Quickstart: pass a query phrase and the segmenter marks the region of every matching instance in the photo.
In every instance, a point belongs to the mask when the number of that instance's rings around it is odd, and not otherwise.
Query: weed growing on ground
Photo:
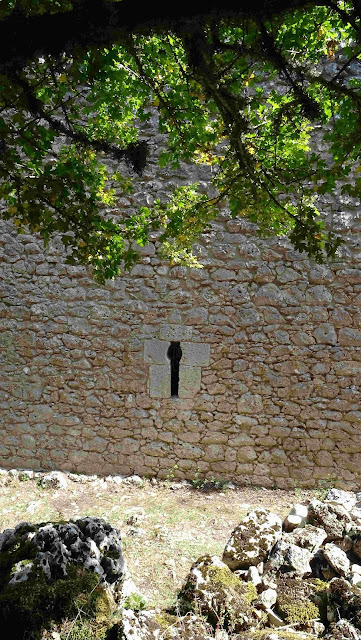
[[[298,502],[300,499],[302,494],[302,490],[300,486],[299,487],[298,483],[296,479],[294,482],[294,492],[295,498]]]
[[[141,595],[137,593],[133,593],[129,594],[125,599],[123,605],[124,609],[130,609],[134,611],[140,611],[146,609],[148,605],[147,600]]]
[[[172,466],[174,467],[169,468],[168,472],[166,476],[165,482],[166,486],[170,484],[169,483],[175,479],[175,472],[178,468],[178,465],[176,464]]]
[[[337,482],[336,476],[331,476],[333,475],[329,474],[326,479],[319,480],[318,483],[318,487],[315,491],[316,497],[318,500],[322,501],[326,498],[327,493],[332,487],[336,486],[336,480]]]
[[[200,478],[200,470],[198,467],[197,470],[194,474],[192,481],[191,479],[191,484],[195,489],[199,489],[204,491],[217,490],[223,490],[223,491],[227,489],[230,482],[221,478],[217,479],[213,474],[210,479],[206,478]]]

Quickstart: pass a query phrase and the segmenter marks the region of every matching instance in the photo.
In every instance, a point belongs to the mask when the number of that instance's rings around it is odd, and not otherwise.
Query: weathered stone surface
[[[248,568],[252,565],[255,566],[267,558],[268,554],[282,534],[282,521],[278,516],[263,509],[257,509],[249,512],[243,522],[238,525],[232,534],[223,552],[222,560],[233,570],[241,568]]]
[[[246,393],[239,398],[237,402],[237,409],[240,414],[248,414],[257,415],[258,412],[262,411],[263,407],[262,397],[258,394]]]
[[[166,364],[169,365],[169,361],[167,357],[167,351],[169,347],[169,343],[164,340],[153,339],[151,340],[145,340],[144,345],[144,359],[146,363],[151,364],[155,364],[162,365]]]
[[[331,324],[327,323],[321,323],[315,330],[314,334],[316,339],[316,343],[333,345],[337,344],[337,336],[336,332],[334,328]]]
[[[302,517],[300,516],[289,514],[285,519],[283,525],[286,532],[290,532],[301,525],[302,523]]]
[[[361,581],[361,565],[359,564],[352,564],[351,566],[350,575],[348,579],[353,586],[355,585],[359,587],[360,589]]]
[[[123,609],[121,615],[121,621],[117,623],[113,627],[110,635],[118,640],[156,640],[164,630],[158,623],[154,612],[142,611],[134,611],[130,609]]]
[[[323,503],[317,500],[314,500],[309,504],[307,522],[317,527],[323,528],[327,534],[327,541],[332,541],[342,538],[345,532],[346,525],[352,520],[346,509],[339,504],[329,503]]]
[[[119,532],[103,520],[98,518],[87,517],[70,523],[60,524],[32,525],[28,523],[22,523],[13,530],[5,530],[0,536],[0,552],[11,552],[14,546],[30,544],[31,548],[31,560],[40,567],[48,581],[67,576],[67,565],[75,563],[98,574],[100,579],[114,586],[118,590],[124,580],[126,568],[122,553],[121,540]],[[11,573],[10,583],[14,584],[30,577],[27,569],[25,579],[23,567]]]
[[[253,583],[256,587],[263,582],[261,578],[258,570],[256,566],[251,566],[248,571],[247,575],[247,579]]]
[[[168,342],[177,341],[189,340],[192,338],[192,334],[193,330],[191,326],[177,325],[163,325],[159,331],[159,338]]]
[[[350,569],[350,562],[345,552],[335,545],[331,543],[329,543],[324,546],[323,552],[324,556],[332,568],[341,576],[345,577],[349,575]]]
[[[355,493],[349,491],[345,491],[340,489],[332,488],[327,493],[325,497],[324,502],[328,503],[339,504],[341,505],[346,509],[351,511],[356,504],[357,500]]]
[[[297,504],[293,505],[290,511],[290,514],[296,516],[301,517],[303,521],[305,521],[307,517],[308,511],[307,505],[296,503]]]
[[[57,471],[52,471],[42,477],[40,481],[42,486],[45,487],[57,488],[62,489],[66,489],[68,485],[67,478],[65,474],[61,472]]]
[[[199,391],[201,386],[201,368],[199,367],[186,366],[181,363],[179,371],[179,398],[191,398],[196,395]]]
[[[181,361],[182,365],[192,366],[196,367],[207,366],[209,365],[210,357],[210,345],[208,344],[191,342],[187,342],[183,341],[181,346],[182,350],[182,357]]]
[[[311,552],[311,554],[315,553],[318,548],[323,544],[327,537],[327,533],[324,529],[310,525],[305,525],[304,527],[300,527],[296,529],[291,533],[285,537],[286,541],[299,547],[306,549]]]
[[[312,556],[311,552],[286,541],[288,540],[281,539],[274,546],[269,556],[265,569],[267,571],[279,571],[282,573],[286,572],[293,576],[298,576],[302,577],[311,574],[311,570],[310,561]]]
[[[48,628],[54,619],[59,622],[77,614],[77,598],[81,593],[82,603],[82,613],[85,618],[94,614],[97,600],[101,599],[103,611],[115,611],[118,602],[128,593],[129,581],[122,552],[120,532],[100,518],[87,517],[65,523],[51,523],[36,525],[28,523],[21,523],[14,529],[5,530],[0,536],[0,594],[2,605],[0,609],[0,624],[2,629],[6,628],[9,637],[22,638],[28,635],[39,639],[43,628]]]
[[[270,283],[264,285],[259,288],[256,294],[255,299],[255,303],[259,305],[265,305],[269,304],[275,306],[282,304],[284,300],[284,297],[281,289],[274,284]]]
[[[267,610],[271,609],[276,602],[277,600],[277,591],[274,589],[269,588],[259,594],[258,601],[262,608],[266,609]]]
[[[206,555],[198,559],[192,566],[189,574],[179,595],[179,605],[181,613],[194,610],[204,615],[213,626],[226,628],[230,627],[236,631],[250,628],[255,618],[251,604],[257,597],[256,587],[251,583],[245,583],[240,580],[232,573],[227,565],[220,561],[219,557]]]
[[[170,398],[171,394],[171,385],[170,364],[163,365],[151,365],[149,375],[149,393],[150,397],[155,398]]]
[[[246,327],[249,326],[253,326],[259,321],[260,317],[258,312],[254,308],[242,307],[238,312],[238,323],[242,326]]]

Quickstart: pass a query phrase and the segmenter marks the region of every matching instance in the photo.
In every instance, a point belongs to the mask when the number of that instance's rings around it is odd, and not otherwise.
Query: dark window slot
[[[182,351],[180,346],[180,342],[171,342],[167,352],[167,356],[170,361],[171,377],[171,397],[178,397],[179,387],[179,370],[180,362],[182,355]]]

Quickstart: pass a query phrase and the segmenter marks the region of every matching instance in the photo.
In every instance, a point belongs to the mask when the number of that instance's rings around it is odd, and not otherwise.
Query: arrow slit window
[[[167,356],[170,362],[171,389],[171,397],[178,397],[179,387],[179,377],[180,361],[182,357],[182,350],[179,342],[171,342],[167,352]]]
[[[183,340],[180,329],[177,334],[167,339],[155,338],[144,341],[144,360],[148,367],[148,390],[150,397],[166,399],[191,399],[201,390],[201,377],[202,369],[210,365],[210,345],[203,342],[192,342],[188,340]]]

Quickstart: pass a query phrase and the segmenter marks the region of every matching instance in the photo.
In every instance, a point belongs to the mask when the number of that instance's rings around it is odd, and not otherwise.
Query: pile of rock
[[[324,501],[314,500],[307,505],[295,505],[283,523],[279,517],[262,509],[252,510],[233,532],[223,552],[222,561],[217,557],[203,556],[194,563],[180,595],[180,609],[183,613],[188,610],[200,611],[215,628],[224,628],[228,634],[236,632],[239,638],[281,638],[324,637],[328,640],[361,639],[361,556],[361,495],[331,488]],[[274,629],[268,636],[266,630],[270,627]],[[259,636],[261,627],[266,635]]]
[[[54,470],[49,472],[41,471],[35,471],[28,469],[6,469],[0,468],[0,486],[6,486],[15,480],[21,481],[36,480],[43,488],[60,489],[64,489],[68,488],[69,481],[84,484],[94,483],[99,484],[104,488],[107,488],[108,484],[112,486],[116,485],[125,484],[141,487],[144,483],[143,479],[137,475],[124,476],[120,475],[107,476],[79,474]],[[151,484],[158,484],[157,480],[155,478],[151,479]]]
[[[24,524],[0,534],[0,627],[11,622],[11,640],[23,640],[25,630],[35,638],[63,637],[52,630],[48,637],[44,630],[54,623],[58,624],[74,615],[74,603],[84,609],[88,602],[89,620],[97,615],[101,598],[102,623],[104,627],[104,609],[109,612],[107,640],[300,640],[321,637],[325,640],[361,640],[361,494],[332,489],[328,492],[324,501],[314,500],[305,505],[295,505],[283,523],[278,516],[263,509],[253,509],[233,531],[221,558],[205,554],[193,564],[178,599],[175,612],[138,611],[135,605],[126,604],[124,598],[135,590],[127,575],[119,531],[101,519],[88,517],[66,523]],[[84,637],[98,637],[93,627]]]

